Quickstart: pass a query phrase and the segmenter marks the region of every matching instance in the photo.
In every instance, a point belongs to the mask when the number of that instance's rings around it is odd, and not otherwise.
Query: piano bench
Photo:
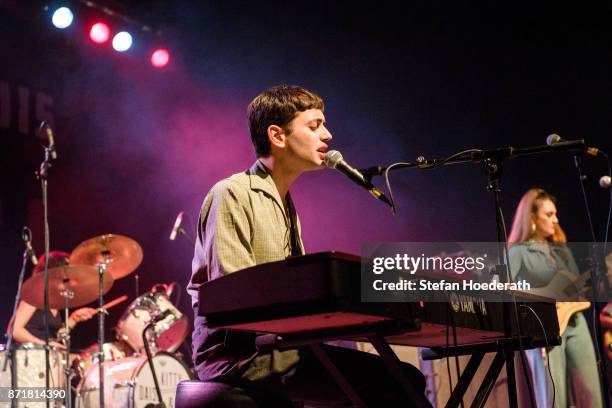
[[[298,408],[303,407],[303,403],[299,402],[293,402],[283,396],[278,396],[260,392],[249,392],[242,388],[230,385],[220,382],[196,380],[186,380],[179,383],[176,391],[175,404],[175,408],[249,408],[268,407],[272,406],[280,408]]]

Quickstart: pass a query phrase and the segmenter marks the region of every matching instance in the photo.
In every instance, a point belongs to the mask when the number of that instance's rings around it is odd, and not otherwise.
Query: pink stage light
[[[168,50],[159,48],[161,49],[156,49],[152,54],[150,60],[152,65],[157,68],[163,68],[169,63],[170,57]]]
[[[91,40],[96,43],[100,44],[104,43],[108,41],[110,37],[110,28],[105,23],[99,22],[93,25],[90,30],[89,35]]]

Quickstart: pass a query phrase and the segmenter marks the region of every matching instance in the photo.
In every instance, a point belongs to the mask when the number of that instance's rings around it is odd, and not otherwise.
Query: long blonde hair
[[[539,205],[542,201],[547,199],[556,204],[556,198],[540,188],[532,188],[523,195],[518,205],[515,213],[511,231],[508,238],[508,244],[511,245],[527,241],[531,239],[535,233],[533,226]],[[555,233],[547,239],[550,242],[563,244],[567,242],[566,236],[559,224],[555,224]]]

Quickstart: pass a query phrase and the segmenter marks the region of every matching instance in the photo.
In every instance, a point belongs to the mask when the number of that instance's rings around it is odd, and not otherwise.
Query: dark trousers
[[[251,381],[238,375],[221,377],[215,380],[224,385],[219,397],[225,403],[210,406],[267,407],[294,407],[293,401],[300,401],[309,407],[352,406],[351,402],[313,352],[308,348],[299,349],[300,359],[296,366],[288,372],[281,375],[273,374],[261,380]],[[322,347],[334,364],[345,377],[367,406],[410,407],[411,403],[402,392],[400,387],[387,371],[380,357],[369,353],[338,347],[323,345]],[[423,393],[425,388],[425,378],[414,366],[402,362],[402,368],[418,392]]]

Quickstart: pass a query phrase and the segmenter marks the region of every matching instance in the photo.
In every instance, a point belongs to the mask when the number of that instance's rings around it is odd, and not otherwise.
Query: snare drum
[[[36,387],[44,388],[46,383],[45,378],[45,351],[43,347],[32,343],[25,343],[20,345],[15,345],[14,350],[15,372],[17,381],[16,382],[16,387],[31,388]],[[64,354],[59,350],[51,347],[49,351],[50,374],[49,381],[50,388],[65,388],[66,380],[63,364],[64,359]],[[2,372],[6,351],[3,345],[0,348],[0,387],[12,388],[11,360],[9,359],[6,372]],[[19,402],[18,407],[44,407],[46,402]],[[61,400],[55,400],[55,405],[61,405]]]
[[[158,404],[157,395],[153,378],[146,356],[135,356],[104,363],[104,399],[106,407],[122,407],[143,408],[150,404]],[[152,358],[156,374],[162,394],[162,398],[166,407],[173,407],[177,386],[180,381],[192,379],[190,372],[183,363],[171,354],[160,352]],[[99,368],[97,362],[89,367],[77,390],[77,408],[99,407]]]
[[[158,350],[172,352],[176,351],[188,335],[189,327],[189,321],[172,303],[164,292],[147,292],[134,300],[123,315],[117,326],[117,338],[126,342],[137,352],[141,351],[144,346],[142,333],[146,325],[154,319],[163,314],[163,318],[155,323],[154,327],[147,332],[148,337],[153,345]]]

